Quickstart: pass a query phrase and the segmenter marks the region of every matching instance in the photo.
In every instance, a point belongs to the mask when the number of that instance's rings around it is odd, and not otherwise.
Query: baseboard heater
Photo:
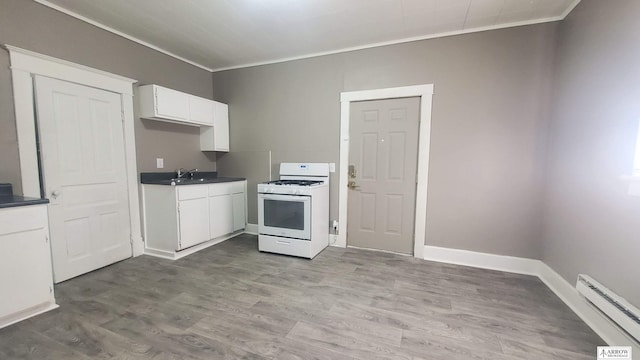
[[[577,291],[581,294],[595,306],[638,342],[640,342],[640,310],[629,303],[623,298],[588,276],[583,274],[579,274],[576,286]]]

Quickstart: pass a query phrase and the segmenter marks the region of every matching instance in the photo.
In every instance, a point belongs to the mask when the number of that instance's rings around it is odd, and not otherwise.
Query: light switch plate
[[[334,173],[335,171],[335,163],[329,163],[329,169],[330,173]]]
[[[156,161],[156,165],[158,169],[160,169],[164,168],[164,159],[162,158],[157,158]]]

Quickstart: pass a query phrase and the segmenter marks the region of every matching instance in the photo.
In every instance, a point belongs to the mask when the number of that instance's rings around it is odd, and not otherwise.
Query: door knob
[[[354,190],[358,189],[359,187],[356,183],[355,181],[349,181],[347,185],[349,189]]]
[[[51,198],[52,196],[55,200],[60,194],[61,193],[57,190],[53,190],[51,193]]]

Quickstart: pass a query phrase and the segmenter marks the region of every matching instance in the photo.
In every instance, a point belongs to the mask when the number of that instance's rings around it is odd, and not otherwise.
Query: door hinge
[[[48,243],[49,242],[49,238],[46,234],[45,236],[45,243]]]
[[[50,293],[53,293],[53,287],[51,286],[49,287]]]

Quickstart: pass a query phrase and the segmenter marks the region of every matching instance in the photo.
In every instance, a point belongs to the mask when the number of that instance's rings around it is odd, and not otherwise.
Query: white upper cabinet
[[[190,119],[193,121],[201,124],[214,125],[215,114],[214,113],[214,106],[215,102],[211,100],[206,99],[193,96],[190,96],[189,101],[189,107]]]
[[[214,122],[213,127],[201,127],[201,134],[200,143],[202,151],[212,151],[229,152],[229,120],[228,105],[226,104],[214,101]]]
[[[171,122],[194,126],[213,126],[214,118],[214,101],[156,85],[145,85],[138,88],[138,97],[140,113],[141,118]]]
[[[177,119],[185,121],[189,121],[190,108],[189,103],[189,95],[181,92],[166,88],[156,86],[152,86],[155,90],[154,102],[155,107],[152,116],[159,118],[164,117],[170,119]]]
[[[139,104],[140,118],[163,121],[193,126],[201,127],[200,144],[201,151],[214,151],[229,152],[229,120],[228,105],[218,102],[156,85],[146,85],[138,87],[137,94]]]

